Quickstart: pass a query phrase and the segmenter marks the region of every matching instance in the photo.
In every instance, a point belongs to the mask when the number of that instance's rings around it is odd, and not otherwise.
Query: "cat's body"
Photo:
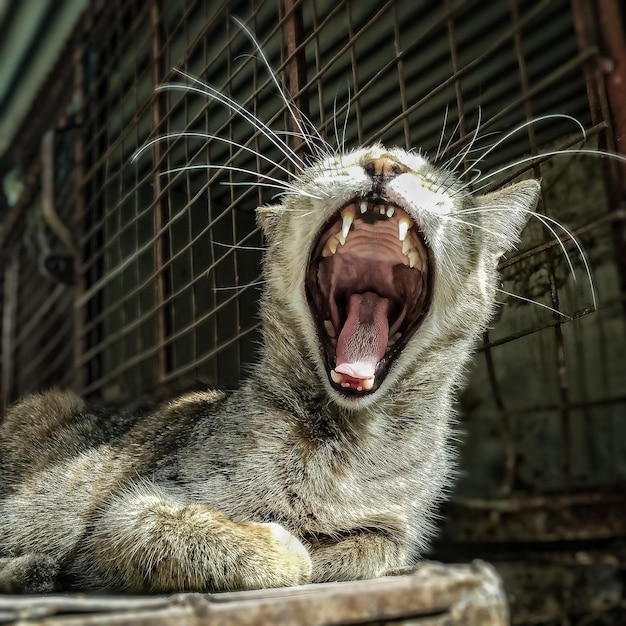
[[[111,417],[88,409],[73,394],[57,392],[27,398],[10,410],[0,428],[0,590],[26,592],[64,587],[152,592],[249,588],[374,577],[414,563],[432,533],[436,507],[448,487],[453,470],[452,401],[474,343],[493,313],[499,256],[514,243],[538,197],[539,183],[530,180],[481,198],[472,198],[448,172],[435,169],[420,155],[376,146],[338,157],[330,157],[305,170],[280,205],[259,209],[259,220],[269,244],[265,262],[266,286],[261,305],[264,338],[260,361],[243,387],[228,397],[216,391],[193,392],[140,411]]]

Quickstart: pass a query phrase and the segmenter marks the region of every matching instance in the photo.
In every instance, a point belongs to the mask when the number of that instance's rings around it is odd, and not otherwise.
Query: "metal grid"
[[[74,272],[71,250],[75,243],[66,225],[74,225],[75,175],[73,168],[73,142],[75,130],[67,126],[67,120],[61,118],[57,134],[48,133],[43,139],[39,156],[23,179],[23,191],[17,204],[8,208],[0,237],[2,244],[3,276],[2,311],[2,399],[10,399],[33,389],[33,384],[44,387],[54,384],[71,385],[74,358],[73,327],[73,290]]]
[[[296,129],[251,41],[230,16],[242,17],[254,33],[283,86],[303,112],[316,121],[323,136],[351,147],[376,140],[441,153],[443,159],[465,148],[479,121],[487,145],[522,122],[556,111],[580,120],[591,140],[614,148],[606,97],[594,68],[599,63],[595,34],[577,25],[590,23],[580,7],[565,0],[380,3],[260,1],[250,3],[172,2],[95,2],[85,17],[74,57],[74,92],[67,95],[82,131],[71,136],[76,157],[64,174],[66,190],[54,199],[72,221],[72,204],[78,215],[79,280],[73,305],[66,287],[41,283],[35,264],[24,257],[26,248],[12,244],[10,254],[31,274],[14,281],[15,264],[6,264],[5,303],[13,302],[16,283],[25,290],[17,308],[5,307],[4,388],[9,397],[68,377],[85,394],[110,400],[127,398],[165,383],[199,379],[228,387],[236,384],[245,366],[254,359],[261,238],[254,224],[254,207],[272,200],[272,189],[243,184],[255,176],[223,168],[235,167],[280,177],[279,165],[290,167],[282,154],[264,135],[213,98],[179,89],[155,91],[160,84],[175,83],[203,89],[177,70],[205,81],[280,132]],[[518,479],[519,446],[514,433],[521,418],[541,412],[558,423],[561,475],[551,486],[572,485],[572,419],[591,422],[589,411],[623,410],[624,396],[619,383],[621,342],[598,341],[607,381],[597,385],[579,363],[586,362],[587,335],[606,337],[623,303],[624,273],[597,285],[600,310],[585,322],[592,301],[574,248],[572,256],[579,278],[578,287],[571,284],[566,261],[552,232],[536,223],[529,225],[520,252],[502,263],[506,290],[539,301],[569,316],[565,317],[509,299],[501,321],[486,337],[462,410],[471,423],[493,423],[507,449],[497,493],[510,493]],[[541,210],[549,217],[567,222],[588,250],[596,271],[615,260],[616,202],[618,172],[589,159],[558,157],[527,165],[546,182]],[[501,145],[480,166],[487,171],[515,159],[576,143],[576,124],[561,118],[530,126]],[[521,397],[501,379],[520,350],[531,351],[540,337],[543,386]],[[561,201],[570,177],[578,178],[582,169],[600,185],[593,199],[610,193],[605,202]],[[10,238],[13,243],[30,230],[28,214],[40,211],[33,193],[20,201],[24,209]],[[183,133],[154,143],[136,162],[131,157],[151,139]],[[501,184],[525,167],[488,181]],[[54,364],[42,369],[41,361],[54,352]],[[203,140],[197,132],[224,139]],[[479,489],[494,490],[493,480]]]
[[[489,143],[521,123],[556,111],[581,121],[592,143],[611,144],[606,106],[590,106],[586,87],[593,87],[596,100],[604,95],[584,77],[597,58],[597,48],[576,38],[575,14],[567,0],[481,3],[466,1],[364,4],[320,1],[303,3],[258,2],[215,6],[210,3],[109,3],[97,9],[85,44],[84,171],[85,225],[82,241],[85,288],[77,304],[88,313],[77,342],[85,346],[76,366],[86,373],[84,393],[113,399],[129,397],[160,384],[198,378],[229,387],[237,382],[244,364],[253,360],[260,240],[252,215],[256,205],[272,200],[271,190],[238,185],[255,177],[222,168],[237,167],[276,177],[289,163],[268,139],[215,99],[179,90],[153,92],[158,85],[174,82],[204,89],[173,69],[198,77],[278,130],[296,129],[251,41],[229,17],[236,14],[245,19],[284,85],[302,111],[318,121],[322,134],[352,147],[376,140],[437,152],[443,134],[443,158],[464,149],[479,121]],[[499,324],[486,337],[461,409],[470,426],[466,463],[470,468],[466,494],[507,495],[517,488],[569,489],[597,483],[598,473],[587,468],[598,454],[606,461],[603,483],[623,480],[619,446],[607,455],[593,425],[606,422],[606,439],[617,442],[622,426],[612,417],[623,410],[625,398],[620,385],[623,332],[614,343],[605,339],[621,314],[623,293],[602,268],[615,259],[612,227],[621,214],[609,212],[603,184],[596,185],[593,204],[567,195],[574,184],[559,182],[586,173],[585,186],[604,179],[598,162],[561,157],[532,163],[533,175],[544,177],[543,213],[566,222],[580,238],[602,279],[597,286],[600,310],[587,322],[592,300],[576,249],[568,245],[579,283],[574,284],[556,234],[536,221],[527,229],[521,251],[503,262],[504,290],[544,303],[564,315],[520,304],[510,296]],[[530,126],[507,141],[480,165],[487,171],[529,154],[579,144],[576,124],[561,118]],[[522,377],[532,364],[541,372],[531,393],[517,391],[507,379]],[[482,459],[485,430],[492,429],[501,443],[491,465]],[[186,135],[157,143],[135,164],[129,159],[149,139],[175,133]],[[537,447],[555,451],[550,464],[537,463]],[[532,419],[541,425],[535,440],[524,432]],[[488,181],[494,185],[512,178],[527,166]],[[202,132],[226,139],[205,141],[192,134]],[[572,455],[586,460],[572,468]],[[598,444],[587,448],[575,439]],[[471,444],[481,434],[479,447]]]

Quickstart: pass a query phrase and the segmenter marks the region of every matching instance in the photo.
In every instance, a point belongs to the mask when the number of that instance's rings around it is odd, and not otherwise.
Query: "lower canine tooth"
[[[374,378],[370,378],[372,379],[363,379],[361,384],[364,391],[365,390],[370,390],[373,388],[374,382]]]
[[[331,338],[335,338],[336,337],[336,333],[333,325],[331,321],[329,320],[325,320],[324,323],[324,327],[327,333]]]
[[[336,383],[338,384],[343,380],[343,376],[342,375],[338,373],[333,369],[330,372],[331,379]]]

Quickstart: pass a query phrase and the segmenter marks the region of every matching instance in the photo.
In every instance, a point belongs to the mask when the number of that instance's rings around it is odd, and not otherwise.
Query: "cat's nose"
[[[363,166],[365,171],[373,180],[378,182],[390,180],[403,173],[407,172],[407,168],[402,164],[398,162],[389,154],[384,154],[379,157],[368,161]]]

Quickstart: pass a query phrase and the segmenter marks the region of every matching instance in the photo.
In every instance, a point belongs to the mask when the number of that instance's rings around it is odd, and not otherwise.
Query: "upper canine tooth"
[[[342,239],[341,243],[344,244],[355,217],[355,211],[352,205],[351,207],[345,209],[342,213],[342,218],[343,218],[341,234],[342,235]]]
[[[406,238],[409,229],[411,225],[409,218],[403,217],[399,219],[398,225],[399,231],[398,237],[400,241],[404,242]],[[403,253],[406,254],[404,251],[403,249]]]

